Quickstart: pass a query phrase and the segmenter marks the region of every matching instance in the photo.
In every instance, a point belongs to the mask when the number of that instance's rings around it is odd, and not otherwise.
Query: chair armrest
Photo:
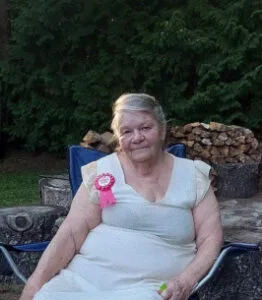
[[[23,274],[19,271],[14,261],[9,253],[4,246],[0,245],[0,253],[1,251],[3,255],[7,261],[10,267],[17,277],[24,283],[28,282],[27,281],[27,280]]]
[[[13,245],[8,247],[12,247],[8,249],[10,250],[18,251],[29,252],[43,252],[45,250],[49,243],[49,241],[45,241],[43,242],[34,243],[19,245]]]
[[[12,257],[9,252],[10,251],[23,252],[43,252],[46,248],[49,243],[49,241],[46,241],[42,242],[34,243],[19,245],[10,245],[2,243],[0,243],[0,254],[1,252],[8,265],[9,269],[11,269],[16,276],[24,283],[28,282],[27,281],[26,277],[20,272],[15,263]]]
[[[208,273],[194,288],[192,292],[193,295],[195,293],[202,287],[213,277],[227,255],[232,252],[238,252],[257,251],[259,250],[259,246],[258,244],[244,243],[228,243],[223,246],[221,251],[215,262],[211,268]]]

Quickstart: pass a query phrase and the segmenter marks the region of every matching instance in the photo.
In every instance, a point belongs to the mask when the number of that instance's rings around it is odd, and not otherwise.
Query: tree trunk
[[[233,299],[242,300],[249,300],[262,299],[261,283],[262,281],[262,251],[249,251],[251,252],[241,253],[235,256],[228,255],[221,267],[218,271],[214,278],[203,287],[200,292],[200,299],[235,300]]]
[[[7,58],[8,50],[8,20],[7,5],[6,0],[0,0],[0,60]]]
[[[72,194],[69,181],[69,178],[67,174],[63,175],[62,173],[62,175],[48,176],[40,179],[39,181],[40,197],[40,201],[41,205],[49,205],[60,206],[64,208],[65,208],[66,212],[68,212],[70,208],[72,200]]]
[[[55,233],[53,229],[58,226],[57,221],[66,215],[66,211],[61,207],[43,206],[37,205],[39,206],[25,206],[6,208],[0,209],[0,242],[6,244],[15,245],[41,242],[44,241],[50,241]],[[11,251],[11,255],[16,263],[19,270],[27,277],[32,273],[42,253],[40,252],[15,252]],[[5,260],[0,253],[0,282],[11,281],[15,281],[18,279],[14,276],[6,276],[10,270],[6,269],[7,265]]]
[[[259,172],[259,163],[223,163],[219,164],[213,164],[214,169],[217,173],[217,176],[215,185],[217,189],[216,195],[227,198],[249,198],[253,196],[258,192]]]

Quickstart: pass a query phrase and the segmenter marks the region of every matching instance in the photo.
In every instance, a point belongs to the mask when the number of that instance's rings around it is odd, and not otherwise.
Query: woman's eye
[[[146,131],[150,129],[150,127],[149,126],[145,126],[141,128],[143,129],[141,130]]]
[[[124,130],[122,133],[122,135],[125,135],[130,133],[132,131],[128,130]]]

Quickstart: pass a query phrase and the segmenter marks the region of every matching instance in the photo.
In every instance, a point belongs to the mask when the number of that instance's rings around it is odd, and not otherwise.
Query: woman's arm
[[[68,215],[63,223],[43,254],[34,272],[30,277],[22,293],[20,300],[31,300],[37,291],[48,281],[63,268],[64,268],[79,250],[85,239],[89,231],[101,223],[101,211],[98,205],[88,201],[88,191],[83,183],[76,194],[73,201]]]
[[[212,188],[210,187],[202,201],[193,209],[193,214],[196,236],[197,253],[191,264],[189,264],[182,274],[170,280],[167,285],[167,289],[161,294],[164,299],[177,300],[182,300],[187,299],[196,283],[201,280],[212,266],[220,251],[223,240],[223,235],[220,217],[220,212],[218,204]]]

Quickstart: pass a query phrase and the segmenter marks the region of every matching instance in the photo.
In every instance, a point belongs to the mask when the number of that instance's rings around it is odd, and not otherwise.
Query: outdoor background
[[[101,132],[109,129],[112,102],[123,92],[145,92],[156,96],[164,107],[170,124],[182,125],[195,121],[206,122],[215,121],[230,125],[234,124],[250,128],[261,141],[262,135],[262,11],[261,0],[137,0],[0,0],[0,207],[40,203],[38,180],[40,175],[65,172],[67,168],[66,149],[69,144],[78,144],[89,129]],[[0,299],[17,299],[21,288],[0,287]]]
[[[260,0],[212,0],[208,1],[200,0],[138,0],[77,0],[0,0],[1,21],[0,104],[0,129],[1,135],[0,148],[3,155],[10,143],[28,151],[45,151],[64,154],[67,144],[78,143],[89,129],[101,131],[109,128],[112,101],[123,92],[145,92],[155,95],[163,105],[172,124],[184,124],[196,121],[206,122],[213,121],[244,126],[254,130],[258,136],[262,128],[262,9]]]
[[[109,129],[112,103],[123,92],[147,92],[157,97],[166,110],[169,124],[180,125],[198,121],[205,122],[215,121],[230,125],[234,124],[250,128],[258,139],[261,139],[262,125],[262,8],[260,0],[209,0],[182,1],[178,0],[131,0],[77,0],[0,0],[0,202],[0,206],[39,203],[38,179],[39,175],[66,172],[67,166],[66,159],[67,145],[79,143],[90,128],[100,132]]]

